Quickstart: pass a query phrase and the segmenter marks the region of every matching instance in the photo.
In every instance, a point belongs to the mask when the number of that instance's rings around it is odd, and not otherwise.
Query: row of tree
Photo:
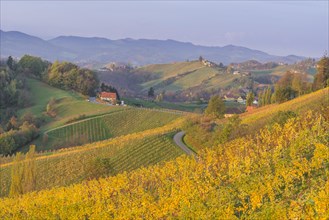
[[[40,59],[42,58],[26,55],[21,58],[16,65],[14,60],[9,62],[12,63],[13,69],[18,73],[22,73],[26,76],[33,77],[37,78],[55,87],[66,90],[73,90],[80,93],[84,95],[95,95],[95,91],[99,86],[99,81],[97,75],[92,71],[88,69],[78,67],[78,66],[72,63],[66,62],[60,62],[56,61],[53,63]]]
[[[313,83],[309,82],[308,83],[307,74],[295,73],[289,71],[284,74],[277,82],[274,87],[274,91],[269,87],[258,94],[258,99],[260,107],[266,105],[273,103],[281,103],[292,99],[297,97],[329,86],[329,59],[325,54],[317,64],[317,73],[315,74]]]

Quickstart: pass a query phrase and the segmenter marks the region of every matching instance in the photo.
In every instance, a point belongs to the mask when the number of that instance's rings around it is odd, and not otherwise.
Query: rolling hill
[[[81,146],[77,146],[58,150],[42,152],[36,154],[36,173],[38,181],[36,188],[40,190],[48,188],[68,185],[104,175],[114,175],[129,170],[137,169],[137,168],[154,164],[177,157],[183,153],[173,142],[172,137],[170,133],[180,128],[184,119],[179,118],[161,126],[152,126],[137,128],[129,133],[125,133],[125,129],[121,131],[123,135],[99,142],[95,142]],[[8,196],[11,181],[10,175],[14,157],[0,157],[0,196]],[[110,167],[110,174],[107,166],[103,167],[98,160],[104,160],[108,162]],[[161,112],[153,112],[161,116]],[[147,114],[150,110],[143,110]],[[126,123],[133,125],[132,121]],[[86,133],[88,128],[84,128]],[[101,170],[107,168],[104,172]]]
[[[181,156],[174,160],[145,168],[141,168],[131,172],[125,172],[113,177],[103,178],[69,186],[57,188],[31,193],[15,198],[5,198],[0,200],[0,218],[6,218],[36,219],[45,217],[52,218],[106,218],[131,219],[140,218],[155,219],[178,218],[192,218],[197,216],[203,219],[216,219],[220,218],[231,219],[291,219],[296,218],[325,219],[329,217],[328,197],[329,193],[328,168],[329,161],[328,134],[328,105],[324,106],[327,111],[320,113],[314,104],[320,100],[328,102],[328,88],[271,108],[273,111],[286,110],[300,110],[300,115],[288,121],[282,125],[277,124],[271,127],[263,127],[260,132],[256,132],[251,136],[237,138],[227,143],[217,145],[212,148],[198,151],[198,158]],[[241,116],[243,120],[261,114],[265,117],[273,112],[263,107],[256,112]],[[115,159],[106,162],[116,168]],[[307,112],[311,107],[316,110]],[[249,123],[256,122],[250,119]],[[81,147],[77,149],[89,149]]]
[[[157,94],[163,91],[168,95],[168,98],[185,99],[198,99],[203,98],[208,99],[210,95],[209,94],[220,90],[224,90],[230,88],[242,88],[246,86],[247,80],[248,77],[240,76],[226,73],[226,69],[215,66],[209,66],[199,61],[191,61],[187,62],[179,62],[164,64],[153,64],[130,70],[99,71],[98,74],[101,81],[114,85],[119,89],[120,93],[129,96],[147,95],[148,90],[153,87]]]
[[[61,36],[47,41],[30,35],[15,31],[1,31],[1,57],[7,57],[10,55],[16,57],[21,57],[25,54],[39,56],[50,61],[59,60],[65,60],[83,64],[95,62],[97,63],[119,62],[130,63],[141,66],[142,65],[158,63],[166,63],[196,59],[201,55],[206,58],[215,62],[227,64],[234,62],[241,62],[253,59],[261,62],[274,61],[292,63],[305,58],[297,56],[274,56],[261,51],[250,49],[245,47],[230,45],[222,47],[210,47],[194,45],[191,43],[187,43],[171,40],[155,40],[141,39],[137,40],[131,39],[109,40],[110,39],[96,37],[90,38],[75,36]]]

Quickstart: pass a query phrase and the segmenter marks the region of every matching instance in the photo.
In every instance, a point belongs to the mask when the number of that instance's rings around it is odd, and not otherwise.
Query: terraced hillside
[[[157,94],[163,91],[167,94],[182,94],[181,98],[186,97],[186,94],[190,94],[194,95],[198,93],[207,92],[211,92],[222,89],[232,88],[238,88],[245,86],[238,79],[246,77],[244,76],[235,75],[226,73],[226,69],[215,65],[211,66],[199,61],[191,61],[189,62],[181,62],[165,64],[158,64],[150,65],[131,70],[121,71],[115,72],[117,71],[100,72],[99,76],[102,81],[121,87],[122,91],[134,94],[146,95],[151,86],[154,88]]]
[[[144,166],[152,165],[157,163],[177,157],[183,153],[173,142],[170,133],[182,126],[183,118],[179,118],[164,126],[151,129],[114,138],[100,142],[96,142],[81,146],[63,149],[50,152],[38,153],[36,156],[36,190],[60,186],[66,186],[71,184],[80,182],[84,180],[101,176],[115,175],[124,171],[131,170]],[[8,195],[11,182],[11,171],[13,164],[13,157],[9,158],[0,158],[0,196],[4,196]]]
[[[220,87],[224,88],[231,83],[233,83],[233,80],[238,77],[230,74],[225,73],[224,69],[217,67],[210,67],[205,65],[201,62],[197,61],[193,61],[191,62],[185,62],[168,64],[164,64],[152,65],[140,68],[135,70],[134,74],[143,75],[150,75],[155,79],[147,81],[142,84],[141,85],[143,89],[142,91],[146,92],[150,87],[152,87],[159,91],[164,90],[170,92],[176,92],[188,90],[195,89],[199,91],[208,91],[211,89],[217,89]],[[221,83],[221,81],[226,81],[226,83]]]
[[[315,111],[290,120],[281,126],[277,123],[273,128],[266,127],[252,136],[238,138],[227,143],[218,145],[211,149],[201,150],[197,158],[183,156],[164,164],[121,174],[114,177],[98,179],[67,187],[56,188],[35,193],[29,193],[18,198],[7,198],[0,200],[0,218],[35,219],[49,218],[54,219],[66,219],[70,218],[83,219],[190,219],[196,218],[207,219],[329,219],[329,190],[328,172],[329,160],[328,135],[329,123],[328,118]]]
[[[57,146],[61,147],[66,146],[89,143],[132,133],[138,132],[157,127],[163,126],[166,124],[179,117],[179,115],[165,112],[147,110],[143,109],[126,108],[126,109],[109,114],[84,120],[64,126],[48,131],[45,134],[48,140],[44,145],[48,146]]]

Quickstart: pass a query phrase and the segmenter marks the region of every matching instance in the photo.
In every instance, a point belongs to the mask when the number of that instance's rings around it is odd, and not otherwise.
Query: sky
[[[171,39],[206,46],[223,46],[231,44],[259,50],[275,55],[288,55],[292,54],[310,57],[321,57],[328,48],[329,30],[329,0],[319,1],[315,0],[309,1],[213,1],[106,1],[26,1],[0,0],[1,11],[1,31],[19,31],[46,39],[50,39],[62,35],[69,36],[102,37],[113,39],[131,38],[136,39]]]

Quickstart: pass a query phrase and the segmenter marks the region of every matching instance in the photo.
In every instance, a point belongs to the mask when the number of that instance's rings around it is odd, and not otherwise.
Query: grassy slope
[[[188,219],[197,216],[203,219],[299,219],[325,219],[329,217],[328,197],[329,193],[328,170],[329,154],[327,146],[328,140],[318,137],[328,137],[328,126],[320,117],[308,118],[289,122],[283,127],[278,126],[273,130],[265,130],[254,139],[249,137],[235,140],[223,146],[201,152],[198,159],[181,157],[162,166],[155,166],[110,178],[96,180],[65,188],[54,189],[37,193],[31,193],[18,199],[6,199],[0,204],[3,215],[10,219],[13,213],[16,218],[44,218],[47,214],[49,218],[108,218],[131,219],[139,218],[156,219],[177,218]],[[307,98],[316,100],[318,96],[324,97],[319,93]],[[306,100],[298,99],[294,101],[300,103]]]
[[[166,79],[172,77],[188,72],[204,67],[204,65],[198,61],[194,61],[192,62],[182,62],[166,64],[157,64],[145,66],[138,69],[137,72],[146,72],[155,73],[159,75],[162,79]]]
[[[144,72],[159,73],[160,78],[146,82],[142,84],[144,91],[148,90],[151,86],[155,86],[160,83],[164,80],[173,77],[177,77],[177,79],[168,85],[164,85],[159,89],[172,92],[183,91],[192,88],[197,88],[201,90],[209,91],[215,89],[224,88],[232,84],[233,81],[241,76],[231,74],[227,74],[219,69],[205,66],[197,60],[192,62],[184,62],[180,63],[168,64],[152,65],[141,68]],[[186,73],[186,75],[180,75]]]
[[[241,76],[230,74],[231,75],[223,74],[219,74],[217,75],[209,80],[210,81],[205,82],[205,88],[208,90],[222,88],[224,88],[232,84],[233,80],[237,79]]]
[[[294,69],[294,67],[293,65],[289,65],[287,66],[278,66],[272,69],[264,70],[254,70],[250,71],[253,75],[257,76],[262,75],[270,75],[279,76],[279,77],[283,75],[288,71]],[[307,70],[307,77],[311,82],[313,79],[314,74],[315,76],[316,70],[317,69],[311,68]]]
[[[321,104],[325,105],[329,105],[329,88],[326,88],[297,98],[280,104],[273,104],[258,108],[248,113],[248,112],[241,114],[242,123],[251,124],[256,122],[259,123],[266,120],[271,118],[280,111],[287,111],[289,110],[297,112],[301,112],[305,111],[309,109],[313,109],[318,108]]]
[[[31,97],[33,105],[27,108],[21,109],[18,113],[20,116],[29,112],[37,116],[46,118],[46,122],[40,129],[41,133],[53,128],[64,125],[69,119],[74,118],[80,115],[84,114],[87,116],[94,116],[123,110],[121,107],[113,106],[109,106],[92,103],[85,101],[86,97],[84,97],[76,93],[70,92],[55,88],[35,79],[28,78],[27,82],[31,92]],[[58,101],[55,106],[55,110],[57,114],[55,118],[52,118],[45,114],[45,111],[47,104],[52,97]],[[39,145],[42,145],[42,135],[39,138],[32,142],[32,144],[36,144],[38,150],[43,148]],[[28,146],[23,146],[20,150],[24,152],[28,151]]]
[[[197,60],[192,62],[184,62],[168,64],[159,64],[146,66],[139,69],[135,72],[138,74],[138,72],[143,73],[147,72],[149,73],[153,73],[160,78],[152,80],[146,82],[141,85],[144,89],[144,91],[159,84],[165,80],[173,77],[177,77],[177,79],[168,85],[161,86],[161,89],[174,92],[200,86],[202,89],[209,90],[215,87],[228,85],[236,77],[231,77],[224,74],[219,70],[215,68],[205,66]],[[222,80],[225,83],[221,83]]]
[[[185,90],[192,87],[199,86],[202,82],[211,78],[218,74],[218,70],[213,69],[215,68],[206,67],[202,67],[199,69],[195,70],[195,71],[180,78],[173,83],[168,86],[164,87],[163,89],[167,91],[172,91]]]
[[[28,78],[27,81],[29,87],[31,92],[31,100],[33,104],[31,107],[25,108],[19,111],[20,116],[21,115],[27,112],[31,112],[35,115],[40,115],[45,111],[47,103],[48,103],[51,98],[60,99],[66,97],[72,98],[73,99],[80,100],[83,98],[75,94],[62,90],[52,87],[40,81],[34,79]]]
[[[58,102],[55,106],[55,108],[57,115],[55,118],[48,118],[48,123],[41,128],[41,130],[45,130],[62,125],[67,120],[78,115],[82,114],[91,115],[103,113],[110,111],[114,111],[119,109],[116,107],[112,107],[103,105],[99,105],[85,101],[85,97],[80,96],[76,93],[66,91],[52,87],[40,81],[33,79],[27,79],[28,85],[31,91],[31,95],[33,106],[19,110],[19,115],[23,115],[25,113],[30,112],[37,116],[42,116],[46,109],[47,104],[51,98],[55,98]]]
[[[97,159],[102,158],[109,159],[112,167],[111,174],[116,174],[123,171],[135,169],[139,167],[153,164],[176,157],[183,152],[172,143],[172,137],[167,134],[179,128],[182,124],[183,118],[174,121],[164,126],[140,132],[134,133],[103,141],[75,147],[49,152],[38,153],[36,158],[37,180],[37,190],[59,186],[65,186],[74,183],[80,182],[89,177],[98,170],[94,166]],[[9,193],[10,179],[10,175],[13,158],[0,158],[0,196],[5,196]],[[130,157],[134,154],[134,158]]]

